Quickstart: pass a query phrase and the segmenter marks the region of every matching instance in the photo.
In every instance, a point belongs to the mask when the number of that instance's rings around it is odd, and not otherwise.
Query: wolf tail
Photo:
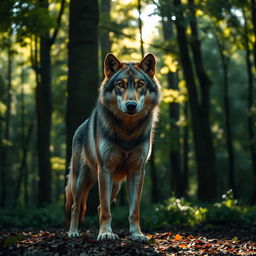
[[[72,179],[71,175],[73,174],[69,174],[68,177],[68,182],[65,189],[66,195],[65,209],[66,217],[66,222],[68,226],[70,224],[71,214],[72,206],[74,202],[74,200],[72,191],[71,186],[72,182],[71,178]],[[83,197],[81,200],[79,216],[79,222],[81,222],[83,221],[86,210],[86,198]]]
[[[68,182],[65,189],[66,195],[65,209],[66,217],[66,223],[68,224],[70,223],[71,213],[71,209],[74,201],[71,189],[71,182],[70,180],[71,178],[69,174],[67,177],[68,178]]]

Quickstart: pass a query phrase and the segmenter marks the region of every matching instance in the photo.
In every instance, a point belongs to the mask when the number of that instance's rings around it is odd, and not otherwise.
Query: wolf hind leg
[[[118,191],[119,192],[121,187],[121,183],[119,182],[114,182],[113,184],[111,198],[111,203],[115,200],[117,195],[118,195]]]
[[[72,190],[73,196],[73,204],[71,208],[71,219],[70,228],[68,234],[69,237],[79,237],[78,226],[79,222],[81,222],[86,211],[86,204],[90,190],[95,183],[96,180],[94,176],[92,171],[88,166],[84,165],[82,165],[81,167],[80,165],[80,170],[79,175],[74,185]]]
[[[119,182],[115,182],[117,183],[113,183],[112,191],[111,196],[111,200],[110,198],[111,203],[115,200],[117,195],[120,190],[121,186],[121,183]],[[98,207],[98,214],[100,217],[100,204]]]

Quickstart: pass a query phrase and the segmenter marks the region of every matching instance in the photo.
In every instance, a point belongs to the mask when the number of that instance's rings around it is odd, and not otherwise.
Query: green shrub
[[[40,227],[44,228],[63,225],[64,223],[64,213],[63,209],[60,208],[53,205],[50,205],[44,208],[32,208],[28,209],[22,208],[17,208],[13,210],[1,210],[0,213],[0,227]]]
[[[189,202],[183,199],[179,199],[172,197],[164,202],[163,204],[145,206],[141,205],[141,223],[144,230],[163,228],[175,226],[194,226],[200,224],[206,224],[208,227],[217,224],[230,224],[247,225],[256,224],[256,206],[247,206],[240,203],[234,197],[232,191],[229,191],[223,195],[221,201],[213,204],[202,204]],[[44,208],[31,208],[33,209],[18,208],[14,210],[0,210],[0,227],[22,227],[26,228],[33,227],[47,228],[49,227],[64,226],[64,211],[62,207],[50,205]],[[128,226],[128,220],[129,212],[128,207],[112,206],[113,226],[118,227]],[[93,216],[86,216],[85,223],[86,228],[94,227],[98,227],[98,215]]]

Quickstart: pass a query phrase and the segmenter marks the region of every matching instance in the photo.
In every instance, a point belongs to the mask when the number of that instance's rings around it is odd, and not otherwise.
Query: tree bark
[[[3,131],[4,136],[4,140],[5,142],[3,146],[2,144],[1,163],[1,196],[0,205],[2,209],[6,206],[7,196],[7,175],[9,172],[8,168],[9,166],[9,149],[10,145],[8,145],[8,144],[10,140],[10,125],[11,111],[12,93],[11,95],[12,87],[12,61],[13,63],[12,57],[11,40],[10,38],[7,52],[8,58],[7,77],[7,81],[6,102],[6,107],[5,120],[4,133]],[[11,38],[11,34],[10,32],[10,36]]]
[[[27,158],[30,141],[34,126],[34,122],[32,120],[32,123],[30,125],[26,135],[23,142],[22,149],[22,158],[19,170],[19,175],[18,177],[16,190],[14,199],[15,198],[13,206],[15,206],[18,201],[20,194],[21,187],[22,183],[22,180],[24,180],[24,204],[27,205],[28,203],[27,183]]]
[[[51,80],[51,47],[54,43],[58,33],[60,26],[61,22],[61,18],[64,11],[64,5],[65,1],[62,0],[61,6],[57,20],[57,25],[51,37],[49,31],[40,37],[40,41],[39,43],[40,47],[39,51],[40,59],[38,64],[37,55],[37,49],[35,49],[35,63],[33,63],[36,73],[37,82],[36,93],[36,101],[37,123],[37,143],[38,165],[39,176],[38,191],[38,205],[42,206],[51,202],[52,192],[51,182],[52,178],[50,158],[51,158],[50,147],[50,141],[52,105]],[[48,11],[49,4],[48,0],[40,0],[40,6]]]
[[[187,39],[184,24],[184,19],[181,1],[179,0],[174,0],[174,4],[178,11],[175,22],[177,33],[177,38],[181,63],[188,91],[192,125],[195,150],[196,154],[198,186],[198,198],[202,201],[212,201],[216,197],[217,191],[215,164],[215,154],[212,141],[209,118],[209,89],[207,86],[201,87],[202,104],[199,103],[198,93],[196,87],[195,77],[192,63],[190,59]]]
[[[102,68],[101,72],[102,76],[102,80],[104,77],[104,63],[105,57],[111,50],[111,43],[109,35],[109,31],[105,29],[101,29],[100,32],[100,37],[101,55],[101,64]],[[101,11],[100,13],[101,17],[101,21],[103,24],[107,24],[110,23],[111,19],[110,15],[111,5],[111,0],[101,0]]]
[[[66,130],[67,128],[66,139],[67,147],[66,158],[69,163],[71,156],[71,151],[72,139],[75,131],[82,122],[87,118],[88,118],[96,102],[99,79],[98,64],[98,22],[99,18],[98,5],[98,1],[90,0],[86,1],[82,0],[74,0],[70,2],[69,31],[68,60],[68,85],[67,90],[68,92],[66,118]],[[89,196],[88,203],[88,213],[96,214],[98,203],[97,197],[98,193],[95,185]]]
[[[52,106],[51,83],[51,51],[50,38],[48,33],[40,38],[40,81],[36,89],[36,99],[37,121],[37,142],[38,164],[39,173],[38,196],[38,205],[41,206],[47,204],[51,202],[51,197],[52,191],[51,186],[51,182],[52,174],[51,176],[50,151],[50,142],[51,120]],[[48,2],[46,8],[48,8]]]
[[[141,12],[141,0],[138,0],[138,23],[140,38],[140,47],[142,59],[144,56],[144,45],[142,31],[142,27]]]
[[[237,196],[237,192],[235,184],[235,162],[234,158],[233,139],[230,119],[229,98],[229,92],[228,71],[228,65],[229,59],[224,54],[224,47],[223,45],[218,38],[217,35],[215,35],[218,47],[221,60],[223,75],[223,84],[224,88],[223,93],[223,98],[224,114],[226,142],[228,158],[228,174],[229,186],[233,191],[233,192],[236,198]]]
[[[185,182],[186,177],[184,177],[184,173],[182,172],[181,163],[181,156],[180,133],[180,127],[176,124],[179,119],[179,104],[174,102],[169,104],[169,114],[170,118],[171,132],[172,136],[171,137],[170,154],[171,176],[171,189],[174,189],[176,197],[181,197],[185,196],[185,186],[184,180]],[[173,36],[173,27],[172,23],[168,17],[167,21],[162,20],[163,33],[165,41],[170,41]],[[168,88],[171,89],[178,90],[178,72],[169,72],[167,75]]]
[[[189,117],[188,104],[189,103],[185,102],[184,109],[184,114],[186,122],[186,124],[183,129],[183,133],[182,156],[182,167],[184,190],[184,197],[186,198],[188,197],[189,185]]]
[[[249,138],[249,146],[252,164],[252,168],[254,177],[253,182],[253,191],[251,201],[252,205],[256,203],[256,149],[254,125],[252,110],[254,99],[253,91],[254,89],[253,82],[252,63],[250,57],[251,54],[249,45],[248,34],[248,27],[247,20],[244,8],[243,11],[244,21],[244,37],[245,41],[246,59],[247,72],[248,80],[247,108],[248,113],[247,114],[247,123]]]
[[[255,39],[256,37],[256,0],[251,0],[251,9],[252,21],[253,29],[254,37]],[[256,69],[256,41],[254,38],[253,48],[254,65],[255,71]]]

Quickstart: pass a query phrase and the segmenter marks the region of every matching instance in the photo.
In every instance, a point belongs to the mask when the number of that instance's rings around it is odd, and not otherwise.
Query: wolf
[[[114,240],[119,237],[112,231],[111,223],[112,219],[110,209],[111,202],[115,199],[120,189],[121,181],[127,179],[129,206],[129,228],[130,238],[135,241],[145,242],[149,238],[142,233],[140,226],[140,203],[145,171],[145,164],[150,156],[155,126],[158,119],[160,96],[160,86],[155,76],[156,64],[154,55],[149,53],[139,62],[121,62],[110,52],[105,58],[104,65],[104,71],[105,77],[99,89],[99,94],[97,104],[90,116],[76,131],[73,138],[70,171],[66,188],[66,211],[70,221],[68,237],[79,237],[78,224],[83,218],[86,211],[86,203],[90,189],[98,181],[100,204],[98,208],[99,222],[99,232],[97,240]]]

